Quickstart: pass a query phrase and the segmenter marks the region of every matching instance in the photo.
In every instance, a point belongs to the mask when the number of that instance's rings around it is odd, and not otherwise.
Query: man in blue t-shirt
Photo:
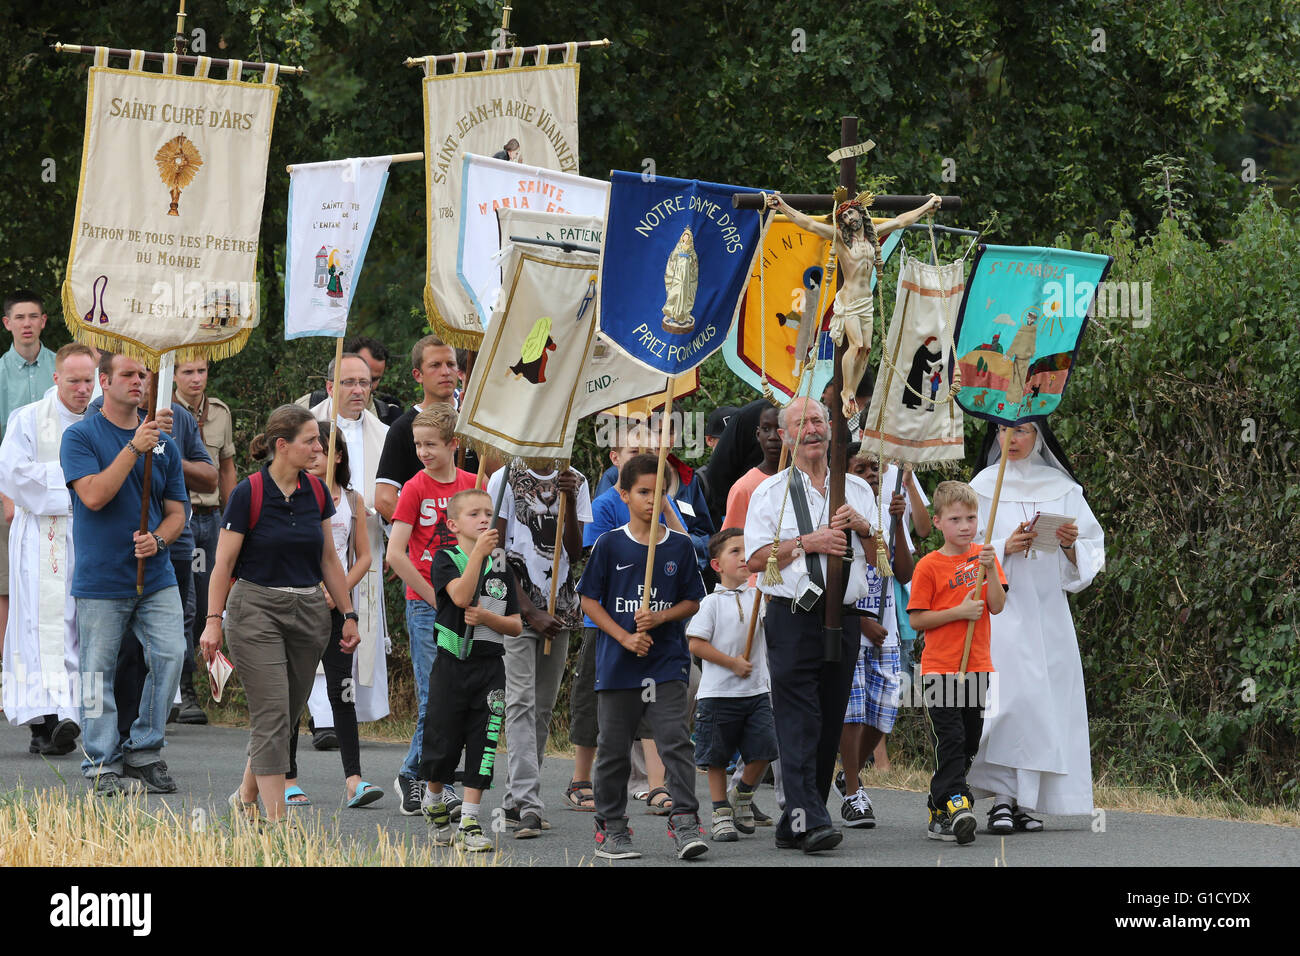
[[[707,851],[699,822],[692,748],[688,737],[688,681],[691,665],[683,621],[696,612],[705,593],[689,537],[653,525],[657,535],[649,600],[642,603],[658,462],[655,455],[637,455],[623,465],[618,488],[629,511],[628,523],[599,537],[577,588],[585,612],[600,630],[596,651],[596,690],[599,733],[595,774],[596,856],[612,859],[635,858],[626,818],[627,786],[632,741],[642,720],[648,723],[665,768],[672,806],[668,829],[679,859],[689,859]]]
[[[193,684],[196,650],[193,634],[194,615],[196,607],[194,559],[195,555],[195,538],[191,527],[192,508],[188,499],[185,503],[185,522],[181,534],[168,549],[182,605],[187,646],[183,661],[180,689],[181,703],[170,708],[168,723],[207,724],[207,717],[199,703]],[[155,415],[159,428],[174,440],[182,455],[183,477],[188,492],[217,490],[217,470],[203,442],[197,422],[189,411],[177,402],[172,402],[170,408],[159,405]],[[129,737],[130,726],[136,719],[147,668],[143,649],[139,643],[127,641],[121,645],[114,691],[117,704],[119,733],[123,740]],[[104,399],[102,395],[91,403],[87,414],[95,415],[101,412]],[[142,421],[147,411],[142,407],[136,411]]]
[[[185,646],[182,606],[167,548],[183,532],[186,495],[179,449],[154,421],[139,422],[138,410],[144,399],[149,373],[143,364],[126,356],[103,353],[99,369],[104,398],[102,412],[70,427],[62,437],[60,464],[72,495],[75,558],[71,591],[77,602],[82,675],[81,721],[84,751],[83,774],[95,780],[95,792],[109,795],[146,789],[156,793],[175,792],[176,786],[161,761],[166,718],[178,687]],[[120,646],[128,631],[143,645],[148,671],[136,718],[127,741],[120,740],[113,684]],[[144,475],[144,455],[153,454],[147,532],[139,532]],[[143,584],[137,587],[137,560],[144,558]]]

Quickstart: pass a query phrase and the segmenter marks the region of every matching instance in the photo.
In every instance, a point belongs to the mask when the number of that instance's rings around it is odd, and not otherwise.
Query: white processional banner
[[[285,288],[285,339],[319,335],[344,337],[348,314],[385,189],[391,157],[386,156],[293,166],[290,176]]]
[[[129,69],[107,68],[107,50],[100,48],[90,72],[80,181],[67,270],[62,292],[65,323],[79,341],[136,356],[155,369],[162,354],[173,350],[179,359],[224,357],[240,350],[258,319],[255,277],[268,156],[278,92],[275,65],[269,65],[262,83],[241,82],[239,61],[233,61],[226,81],[207,77],[208,58],[200,56],[195,77],[175,74],[175,57],[168,54],[162,74],[143,72],[143,52],[133,50]]]
[[[456,433],[474,444],[494,448],[508,458],[519,457],[536,464],[570,459],[579,418],[575,409],[575,394],[586,358],[597,334],[595,277],[599,258],[597,254],[514,244],[507,255],[501,303],[485,335],[462,399]]]
[[[453,73],[436,73],[435,57],[426,57],[424,82],[427,243],[427,269],[424,300],[431,328],[452,346],[478,349],[485,328],[481,314],[456,273],[461,228],[462,158],[465,153],[487,154],[536,167],[576,174],[578,169],[578,145],[576,44],[568,44],[565,64],[522,67],[522,49],[510,67],[464,72],[468,56],[458,53]],[[482,62],[494,63],[493,51]]]
[[[498,250],[508,242],[509,234],[498,229],[497,211],[511,211],[591,217],[599,224],[595,236],[591,227],[576,224],[556,226],[552,240],[599,246],[610,183],[496,158],[465,154],[462,166],[462,189],[459,207],[460,229],[457,257],[457,276],[475,304],[485,329],[496,304],[502,281]]]

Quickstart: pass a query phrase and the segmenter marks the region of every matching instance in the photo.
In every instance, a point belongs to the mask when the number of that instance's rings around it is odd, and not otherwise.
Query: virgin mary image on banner
[[[698,287],[699,265],[691,231],[688,226],[683,231],[666,264],[665,275],[666,300],[663,309],[662,327],[664,331],[675,334],[689,334],[694,328],[695,318],[692,314]]]

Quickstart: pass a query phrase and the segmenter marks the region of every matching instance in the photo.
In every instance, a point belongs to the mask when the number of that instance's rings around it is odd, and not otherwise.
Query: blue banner
[[[761,213],[757,210],[733,209],[732,194],[760,190],[659,176],[646,182],[641,174],[614,171],[601,258],[600,330],[634,361],[670,375],[679,375],[699,365],[724,343],[738,310],[758,244]]]
[[[954,335],[954,356],[962,374],[958,403],[967,414],[1005,424],[1044,419],[1059,406],[1076,359],[1079,342],[1098,289],[1113,262],[1108,256],[1052,248],[981,245],[971,270]]]

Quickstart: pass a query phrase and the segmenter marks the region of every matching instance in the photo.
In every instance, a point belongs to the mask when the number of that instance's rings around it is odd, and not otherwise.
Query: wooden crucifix
[[[782,196],[782,204],[792,210],[804,211],[835,210],[839,195],[851,199],[857,192],[857,157],[871,147],[867,144],[858,145],[858,117],[841,117],[841,148],[829,157],[838,163],[840,172],[839,189],[835,195],[817,194],[791,194]],[[845,502],[845,476],[849,435],[842,397],[846,385],[843,373],[845,348],[852,346],[846,334],[835,347],[832,387],[836,399],[830,403],[831,434],[829,466],[830,475],[829,514],[834,514]],[[840,660],[845,573],[842,557],[826,554],[827,571],[823,626],[824,660],[830,662]],[[912,211],[927,204],[931,196],[882,195],[874,197],[868,208],[893,212]],[[765,197],[755,194],[733,194],[733,206],[740,209],[761,208]],[[961,207],[961,197],[943,196],[938,206],[945,211],[958,211]],[[843,269],[836,268],[837,291],[843,287],[844,279]],[[858,382],[848,382],[849,389],[855,389]],[[869,350],[870,341],[863,343]]]

